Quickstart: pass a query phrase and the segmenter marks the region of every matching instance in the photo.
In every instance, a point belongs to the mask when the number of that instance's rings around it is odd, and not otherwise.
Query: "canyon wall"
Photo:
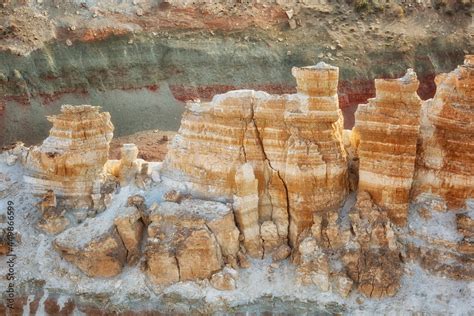
[[[437,90],[434,98],[425,102],[422,109],[423,116],[417,156],[417,167],[413,193],[414,197],[426,193],[445,200],[447,209],[465,208],[467,199],[474,197],[474,162],[473,158],[474,148],[474,59],[473,55],[467,55],[463,64],[449,74],[441,74],[436,77]]]

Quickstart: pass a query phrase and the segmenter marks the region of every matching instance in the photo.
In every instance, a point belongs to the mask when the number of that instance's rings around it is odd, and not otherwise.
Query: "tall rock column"
[[[322,63],[315,66],[293,69],[297,82],[298,94],[272,95],[260,91],[240,90],[214,96],[212,102],[190,104],[185,112],[180,129],[171,144],[162,168],[162,179],[169,185],[179,187],[195,196],[218,200],[237,201],[237,211],[244,214],[251,213],[250,241],[255,239],[255,210],[258,210],[258,222],[266,238],[266,253],[280,244],[295,244],[300,233],[312,225],[313,213],[338,208],[347,194],[347,166],[342,137],[342,114],[338,106],[337,88],[338,80],[338,68]],[[244,164],[250,164],[256,181],[252,177],[247,184],[257,186],[256,199],[253,192],[245,199],[246,203],[242,205],[241,185],[238,170]],[[255,250],[254,255],[259,256],[259,251]],[[246,204],[250,201],[256,205]]]
[[[287,151],[286,164],[283,175],[288,192],[290,222],[289,229],[289,238],[292,245],[296,243],[299,234],[305,229],[311,227],[313,220],[313,213],[338,209],[347,194],[347,173],[346,154],[343,147],[342,134],[343,117],[338,105],[337,87],[339,69],[321,62],[314,66],[299,68],[293,68],[292,73],[296,79],[298,92],[293,98],[289,98],[284,116],[286,124],[290,134],[287,144]]]
[[[435,80],[437,88],[434,98],[424,102],[422,110],[423,119],[419,141],[420,145],[417,163],[417,169],[413,192],[415,197],[423,193],[442,198],[446,202],[448,209],[457,209],[463,207],[468,198],[474,198],[474,55],[467,55],[463,65],[450,73],[438,75]]]
[[[358,146],[358,156],[360,160],[359,171],[359,192],[366,191],[370,194],[376,204],[387,210],[389,218],[396,224],[402,226],[406,224],[409,204],[409,197],[415,169],[416,149],[420,123],[420,111],[421,101],[416,92],[419,85],[416,75],[410,68],[404,77],[399,79],[375,79],[376,97],[369,100],[368,104],[360,105],[355,116],[354,136],[357,140]]]

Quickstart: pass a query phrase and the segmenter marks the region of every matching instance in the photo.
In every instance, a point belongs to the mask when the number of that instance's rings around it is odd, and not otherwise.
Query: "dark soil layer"
[[[295,93],[295,81],[291,74],[291,67],[311,65],[321,60],[340,67],[339,99],[345,116],[345,128],[352,128],[353,114],[357,105],[374,96],[374,78],[395,78],[403,75],[407,68],[414,68],[420,81],[419,95],[423,100],[432,97],[435,91],[434,78],[436,74],[450,71],[463,62],[463,55],[473,51],[472,17],[464,11],[449,15],[429,9],[414,11],[403,17],[349,11],[345,5],[336,5],[328,12],[306,9],[298,12],[296,29],[290,29],[284,10],[279,7],[270,7],[260,16],[256,13],[241,18],[229,12],[229,19],[213,19],[212,13],[189,10],[173,11],[175,20],[158,9],[145,13],[141,18],[134,15],[112,15],[82,21],[99,21],[96,26],[78,23],[74,31],[58,22],[55,39],[48,41],[28,54],[13,53],[12,49],[0,49],[0,128],[0,146],[20,139],[29,144],[41,141],[47,134],[49,126],[44,116],[57,113],[63,103],[101,105],[111,113],[117,136],[129,135],[142,130],[178,130],[184,101],[198,98],[202,100],[210,99],[213,95],[235,89],[255,89],[275,93]],[[123,28],[123,22],[136,26],[138,31]]]

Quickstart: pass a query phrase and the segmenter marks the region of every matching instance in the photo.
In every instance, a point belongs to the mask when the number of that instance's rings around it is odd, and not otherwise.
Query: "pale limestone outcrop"
[[[201,200],[187,199],[178,204],[173,202],[162,202],[150,215],[150,224],[148,228],[148,239],[146,249],[146,271],[155,284],[168,284],[180,281],[202,279],[208,278],[214,273],[222,269],[225,261],[235,261],[239,250],[239,232],[234,222],[231,208],[221,203]]]
[[[359,174],[358,187],[359,191],[368,191],[377,205],[387,210],[391,221],[402,226],[406,224],[409,204],[409,196],[415,170],[416,148],[420,122],[420,110],[421,100],[416,93],[419,83],[414,72],[410,68],[404,77],[399,79],[375,79],[376,97],[369,100],[368,104],[360,105],[355,115],[355,126],[353,131],[359,160]]]
[[[99,107],[84,105],[77,106],[63,105],[59,115],[48,117],[48,121],[54,123],[49,135],[40,146],[31,148],[25,158],[26,175],[23,180],[30,185],[33,194],[44,194],[48,190],[53,190],[58,197],[74,200],[80,205],[88,206],[92,204],[91,195],[100,193],[100,183],[104,165],[107,161],[109,146],[113,133],[113,126],[108,112],[99,112]]]
[[[347,176],[346,155],[342,142],[342,117],[337,98],[338,68],[322,63],[312,67],[294,68],[293,73],[297,81],[298,94],[280,96],[247,90],[234,91],[215,96],[210,103],[189,103],[179,131],[172,142],[162,168],[161,176],[166,182],[198,197],[230,201],[237,197],[237,210],[241,208],[251,216],[255,216],[255,205],[250,205],[250,200],[255,198],[254,193],[247,193],[245,199],[237,193],[240,185],[238,171],[243,164],[251,163],[258,187],[258,222],[271,221],[277,226],[279,244],[295,243],[299,234],[312,225],[312,214],[319,211],[338,208],[347,193]],[[258,255],[258,242],[255,234],[251,238],[255,244],[252,255]],[[245,200],[243,207],[238,205]]]
[[[437,90],[434,98],[424,102],[422,109],[423,119],[420,132],[415,181],[413,187],[413,197],[415,198],[421,194],[431,194],[434,198],[439,197],[445,201],[448,209],[457,209],[465,207],[467,199],[474,199],[474,55],[466,55],[464,64],[448,74],[440,74],[435,79]]]

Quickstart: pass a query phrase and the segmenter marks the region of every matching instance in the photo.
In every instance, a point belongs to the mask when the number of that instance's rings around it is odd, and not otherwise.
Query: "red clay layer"
[[[196,99],[206,100],[210,100],[214,95],[224,93],[231,90],[242,89],[250,89],[264,91],[274,94],[296,93],[296,89],[293,85],[267,83],[269,84],[245,85],[214,85],[200,86],[196,87],[183,85],[169,85],[170,89],[174,97],[178,100],[183,102]],[[368,99],[375,96],[375,88],[372,80],[358,81],[345,81],[340,81],[338,90],[340,107],[343,111],[345,120],[345,128],[352,128],[354,121],[353,114],[358,104],[366,103]],[[432,98],[436,90],[433,74],[419,78],[420,86],[418,92],[419,96],[423,99]],[[42,105],[47,105],[58,100],[63,96],[69,94],[79,94],[86,97],[88,91],[81,89],[70,89],[51,94],[41,93],[38,95],[41,99]],[[30,101],[29,97],[25,95],[17,96],[6,96],[3,102],[14,101],[24,105],[29,105]],[[150,91],[155,92],[159,90],[160,86],[156,84],[140,87],[127,87],[120,89],[125,91],[136,90],[145,88]],[[2,107],[0,107],[0,115],[2,115]]]

